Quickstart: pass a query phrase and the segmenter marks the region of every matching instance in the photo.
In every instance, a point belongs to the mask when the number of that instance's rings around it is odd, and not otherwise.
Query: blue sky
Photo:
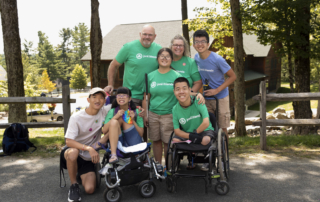
[[[63,28],[71,28],[81,22],[85,23],[90,29],[91,7],[91,0],[57,0],[53,1],[45,0],[17,0],[18,4],[18,10],[19,24],[21,43],[23,43],[25,39],[34,43],[33,48],[37,47],[38,39],[37,31],[42,31],[49,37],[49,41],[55,46],[61,43],[58,32]],[[181,0],[163,0],[159,1],[155,0],[100,0],[100,6],[99,10],[102,35],[104,36],[115,26],[119,24],[123,24],[145,22],[163,21],[172,20],[177,20],[181,19]],[[188,0],[188,17],[193,18],[196,13],[192,11],[196,7],[211,7],[215,5],[206,1],[208,0]],[[3,46],[2,27],[0,27],[1,30],[0,35],[0,53],[3,53]]]

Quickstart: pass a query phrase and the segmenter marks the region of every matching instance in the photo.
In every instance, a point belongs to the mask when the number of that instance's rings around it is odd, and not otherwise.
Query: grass
[[[272,102],[268,101],[266,105],[266,110],[268,113],[272,113],[273,109],[274,109],[277,107],[281,107],[285,109],[286,111],[290,111],[293,110],[292,102],[284,101],[280,101]],[[281,87],[278,89],[277,93],[290,93],[290,84],[288,83],[281,83]],[[317,83],[315,84],[313,84],[310,86],[311,92],[318,92],[319,84]],[[259,103],[257,103],[247,108],[250,110],[254,110],[259,111],[260,109]],[[318,101],[314,100],[312,100],[311,103],[311,108],[317,108],[318,104]]]

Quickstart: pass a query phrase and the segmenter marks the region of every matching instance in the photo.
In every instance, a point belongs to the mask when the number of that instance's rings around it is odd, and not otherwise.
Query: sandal
[[[106,145],[101,144],[103,143],[97,142],[93,144],[92,147],[97,151],[102,150],[100,149],[105,149]]]
[[[193,166],[191,163],[189,163],[186,168],[188,170],[192,170],[196,168],[196,164],[194,162]]]
[[[116,154],[111,154],[110,156],[109,163],[112,164],[119,162],[119,160]],[[112,161],[111,162],[111,160],[112,160]]]

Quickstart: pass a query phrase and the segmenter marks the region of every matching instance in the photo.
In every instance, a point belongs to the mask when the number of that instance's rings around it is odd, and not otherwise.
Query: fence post
[[[70,89],[69,85],[65,85],[62,87],[62,91],[63,107],[64,124],[64,135],[66,132],[68,127],[68,123],[71,115],[71,109],[69,101],[70,97]]]
[[[261,123],[260,132],[260,148],[263,150],[267,150],[266,133],[266,81],[261,81],[260,86],[260,93],[261,97],[260,104],[260,116],[262,124]]]

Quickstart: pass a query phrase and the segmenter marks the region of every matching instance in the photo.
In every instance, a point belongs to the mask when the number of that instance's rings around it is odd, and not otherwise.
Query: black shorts
[[[207,130],[209,131],[204,131],[199,134],[203,136],[201,137],[208,136],[212,139],[215,138],[216,134],[213,130]],[[176,135],[172,138],[180,139],[179,140],[183,141],[187,140],[187,139],[180,137]]]
[[[78,155],[77,161],[78,171],[78,175],[80,176],[89,172],[95,172],[94,165],[95,164],[91,162],[93,161],[87,161],[83,159],[79,156]],[[70,148],[66,147],[61,152],[60,156],[61,166],[65,169],[67,169],[67,165],[66,160],[64,157],[65,151]]]

